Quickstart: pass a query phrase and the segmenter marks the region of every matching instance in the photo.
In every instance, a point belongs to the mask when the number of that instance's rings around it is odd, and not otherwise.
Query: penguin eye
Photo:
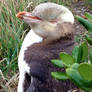
[[[57,23],[57,20],[50,20],[52,21],[48,21],[51,23]]]

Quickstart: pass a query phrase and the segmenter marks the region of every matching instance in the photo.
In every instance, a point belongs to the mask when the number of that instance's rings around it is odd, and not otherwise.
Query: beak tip
[[[27,12],[24,11],[22,12],[20,12],[16,14],[17,19],[18,18],[23,19],[23,15]]]
[[[16,14],[16,17],[20,19],[22,19],[24,18],[20,15]]]

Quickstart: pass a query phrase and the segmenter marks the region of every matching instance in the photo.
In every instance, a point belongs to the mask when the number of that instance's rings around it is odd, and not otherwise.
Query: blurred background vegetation
[[[14,92],[11,89],[11,87],[14,88],[12,87],[17,85],[15,84],[13,84],[10,88],[10,86],[9,86],[12,80],[18,75],[15,74],[18,74],[18,69],[17,60],[20,48],[23,40],[25,36],[29,29],[29,26],[22,21],[16,18],[16,13],[18,13],[20,11],[32,11],[36,5],[40,4],[38,3],[47,2],[54,2],[60,4],[68,5],[72,5],[72,3],[77,3],[79,1],[84,1],[85,5],[90,5],[91,5],[91,6],[88,7],[92,8],[90,7],[92,6],[92,0],[0,0],[0,92]]]

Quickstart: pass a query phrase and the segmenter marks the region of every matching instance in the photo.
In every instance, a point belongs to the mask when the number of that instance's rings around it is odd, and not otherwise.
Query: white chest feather
[[[19,58],[18,58],[18,65],[19,65],[19,69],[20,71],[22,70],[23,71],[23,69],[24,69],[24,71],[26,71],[29,72],[29,68],[24,59],[24,52],[25,52],[25,50],[27,50],[27,47],[29,47],[31,45],[35,43],[38,43],[43,41],[43,38],[39,36],[34,33],[33,30],[30,30],[29,33],[26,36],[24,40],[19,54]],[[24,67],[24,68],[23,68]]]
[[[28,47],[33,44],[36,43],[42,42],[44,40],[42,38],[34,33],[33,30],[30,30],[30,31],[26,36],[23,42],[19,55],[18,61],[19,73],[20,71],[19,78],[18,88],[17,91],[20,92],[24,92],[23,84],[25,80],[25,73],[29,73],[30,72],[30,68],[24,59],[24,54],[26,49],[27,51],[27,47]]]

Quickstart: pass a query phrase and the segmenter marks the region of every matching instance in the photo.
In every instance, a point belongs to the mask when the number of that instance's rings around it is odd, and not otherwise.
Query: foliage
[[[92,14],[86,12],[84,15],[85,16],[80,17],[82,16],[76,16],[76,18],[87,30],[87,32],[83,35],[84,39],[86,39],[88,43],[92,46]],[[82,37],[81,36],[81,38],[82,38]]]
[[[77,86],[86,91],[91,91],[92,89],[92,66],[90,61],[90,64],[88,60],[87,62],[88,56],[89,58],[88,51],[88,47],[86,42],[82,42],[79,46],[75,46],[72,51],[72,55],[70,55],[64,52],[60,53],[60,57],[59,61],[57,59],[56,62],[54,59],[54,65],[60,66],[60,62],[62,65],[62,62],[64,66],[61,65],[61,68],[65,67],[63,68],[65,68],[65,72],[61,73],[63,72],[52,72],[51,75],[55,78],[59,80],[65,80],[69,79],[73,81]],[[59,62],[57,63],[57,61]],[[79,57],[80,56],[82,57]],[[91,59],[90,60],[91,62]]]
[[[82,26],[86,26],[85,27],[88,31],[92,32],[92,25],[91,21],[90,21],[79,16],[76,16],[77,20],[82,24],[84,25]]]
[[[89,44],[92,45],[92,14],[86,12],[84,15],[85,16],[80,17],[82,16],[75,16],[78,21],[87,29],[87,33],[86,31],[83,36],[79,37],[76,39],[78,43],[79,41],[80,43],[80,39],[86,39]]]
[[[92,0],[87,0],[87,3],[92,5]]]

